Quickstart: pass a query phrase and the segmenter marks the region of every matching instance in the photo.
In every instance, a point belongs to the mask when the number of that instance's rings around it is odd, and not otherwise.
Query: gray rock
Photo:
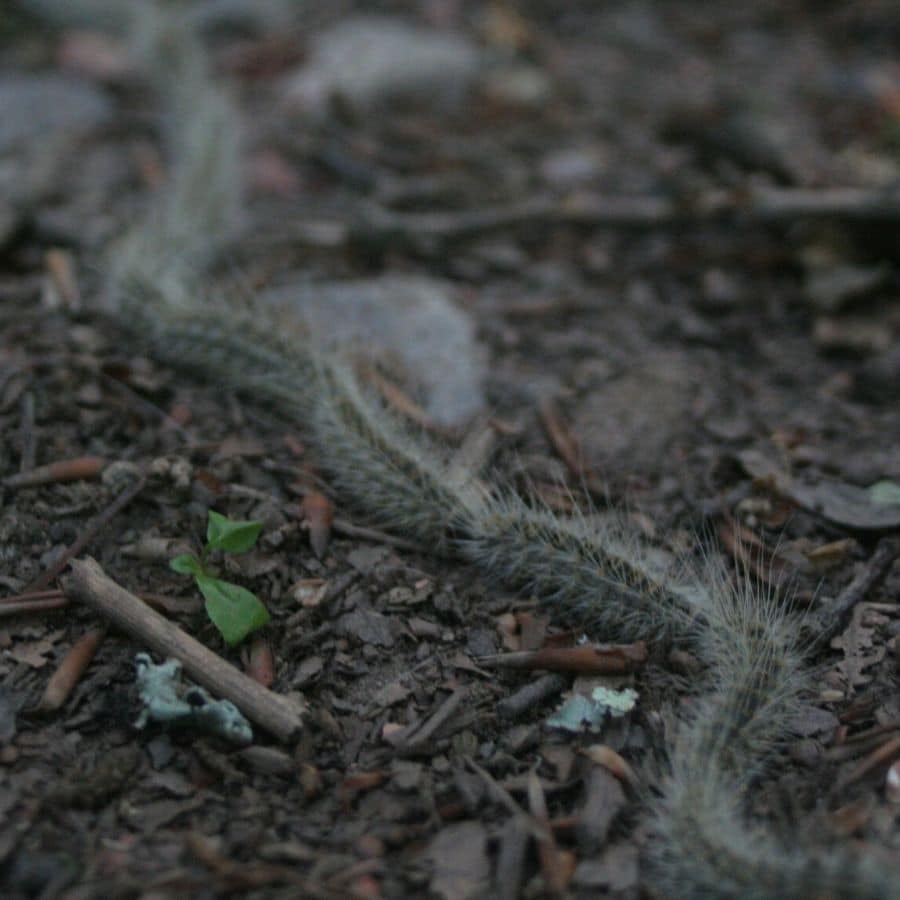
[[[365,16],[347,19],[319,35],[314,44],[309,62],[297,73],[289,77],[286,88],[286,100],[312,113],[326,113],[329,99],[335,95],[357,111],[382,107],[387,104],[412,104],[427,103],[430,109],[446,109],[458,104],[473,84],[480,66],[480,54],[475,45],[462,35],[416,26],[388,17]]]
[[[461,424],[484,407],[482,384],[486,366],[484,351],[476,341],[474,326],[468,315],[452,303],[450,287],[440,281],[410,276],[384,276],[370,280],[294,285],[269,291],[262,299],[291,314],[299,315],[317,342],[347,347],[364,358],[398,364],[430,417],[437,423],[450,426]]]
[[[112,103],[103,93],[91,85],[76,78],[54,74],[25,75],[7,74],[0,77],[0,108],[4,112],[0,118],[0,153],[7,152],[22,141],[46,139],[60,133],[89,130],[104,122],[112,113]]]

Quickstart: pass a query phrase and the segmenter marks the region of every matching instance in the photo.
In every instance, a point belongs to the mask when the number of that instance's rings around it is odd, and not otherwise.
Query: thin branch
[[[787,225],[800,220],[831,220],[862,223],[900,223],[900,192],[851,187],[836,187],[819,189],[770,187],[741,190],[713,190],[690,197],[672,197],[664,195],[582,196],[567,200],[545,195],[506,205],[459,211],[424,213],[401,213],[373,204],[367,205],[354,224],[346,226],[346,234],[350,239],[363,243],[397,243],[416,244],[422,241],[454,242],[502,230],[521,228],[546,228],[565,225],[599,228],[624,228],[645,229],[707,224]]]
[[[135,596],[110,579],[94,559],[71,561],[72,574],[65,579],[65,590],[72,597],[86,604],[116,626],[164,657],[178,659],[191,677],[217,696],[230,700],[252,721],[282,740],[288,741],[298,734],[302,726],[303,706],[296,701],[270,691],[238,670],[178,627],[155,612]]]

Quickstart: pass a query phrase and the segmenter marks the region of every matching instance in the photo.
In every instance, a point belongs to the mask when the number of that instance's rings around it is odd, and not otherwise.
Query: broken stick
[[[835,600],[831,601],[811,622],[813,648],[825,647],[846,625],[848,617],[856,606],[885,578],[895,561],[900,555],[900,539],[893,537],[886,537],[881,539],[872,555],[853,579],[844,589]]]
[[[300,732],[304,711],[302,704],[266,689],[204,646],[173,623],[164,618],[107,576],[96,561],[89,557],[71,562],[72,574],[64,580],[67,594],[89,606],[116,626],[167,658],[172,657],[180,661],[188,674],[215,695],[232,701],[248,718],[283,741],[288,741]]]

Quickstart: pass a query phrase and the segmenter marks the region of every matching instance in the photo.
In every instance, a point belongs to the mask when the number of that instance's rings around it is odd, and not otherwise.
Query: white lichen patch
[[[181,662],[172,658],[156,666],[147,653],[139,653],[135,658],[137,671],[136,680],[140,698],[144,706],[134,726],[143,730],[151,720],[167,726],[185,727],[215,735],[231,743],[242,745],[251,744],[254,733],[249,723],[233,703],[227,700],[215,700],[202,688],[196,685],[184,686],[181,682]]]

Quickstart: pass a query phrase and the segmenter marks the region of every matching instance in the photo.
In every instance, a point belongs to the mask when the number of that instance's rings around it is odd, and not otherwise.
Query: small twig
[[[873,554],[853,580],[828,607],[817,613],[812,623],[814,649],[826,646],[843,628],[854,607],[866,597],[870,591],[882,581],[900,554],[900,539],[892,537],[880,540]]]
[[[364,526],[359,526],[341,518],[335,518],[332,523],[332,530],[336,533],[373,542],[386,544],[399,549],[416,552],[421,551],[422,547],[411,541],[391,535],[380,530]]]
[[[46,484],[89,479],[97,477],[106,466],[107,460],[92,455],[74,459],[59,461],[21,472],[3,479],[4,486],[11,488],[19,488],[36,486]]]
[[[511,719],[517,719],[535,706],[560,693],[567,687],[568,680],[559,674],[549,674],[529,683],[513,694],[500,700],[497,705],[497,714],[501,717]]]
[[[520,651],[477,658],[478,664],[487,667],[507,668],[531,670],[538,669],[587,675],[602,674],[622,674],[634,671],[645,663],[648,656],[646,645],[642,642],[628,645],[588,645],[573,647],[546,647],[532,651]]]
[[[464,756],[464,761],[484,782],[494,800],[500,803],[511,814],[529,825],[529,829],[532,834],[543,834],[543,831],[519,805],[508,791],[485,769],[481,766],[471,756]]]
[[[549,830],[545,824],[539,822],[531,815],[521,808],[506,788],[496,781],[490,773],[469,756],[464,756],[464,761],[484,782],[493,799],[505,808],[527,828],[531,836],[537,840],[546,840],[549,834]]]
[[[37,591],[47,586],[64,570],[69,561],[86,548],[103,528],[138,495],[146,483],[146,474],[144,473],[128,488],[123,491],[108,507],[91,521],[85,530],[63,553],[57,561],[27,588],[31,591]]]
[[[119,628],[162,656],[179,660],[191,677],[215,695],[232,701],[248,718],[282,740],[288,741],[299,734],[305,709],[297,702],[268,690],[242,673],[181,629],[152,610],[138,598],[111,580],[94,559],[71,561],[72,575],[67,578],[65,588],[70,595],[89,606]]]
[[[428,742],[436,732],[456,711],[462,704],[468,693],[467,688],[461,687],[456,690],[444,701],[433,715],[418,729],[411,735],[402,740],[398,744],[399,748],[405,750],[419,747]]]
[[[0,606],[0,617],[4,617],[26,613],[31,613],[44,612],[65,607],[69,601],[63,594],[56,598],[36,599],[16,602],[4,601]]]
[[[9,604],[13,605],[20,602],[25,602],[47,600],[66,599],[64,592],[58,589],[45,590],[31,591],[4,597],[0,597],[0,605]]]
[[[382,243],[395,242],[418,243],[423,239],[448,241],[459,240],[507,228],[542,222],[556,210],[555,201],[544,196],[501,207],[485,207],[457,212],[413,213],[398,213],[374,204],[364,208],[358,220],[348,231],[352,238],[363,243]]]
[[[35,709],[39,712],[52,712],[61,709],[103,642],[107,630],[104,626],[89,630],[68,652],[47,684],[41,699]]]
[[[864,777],[874,770],[896,758],[900,752],[900,737],[894,737],[883,743],[862,760],[846,775],[835,782],[833,790],[836,793]]]
[[[900,194],[894,191],[834,187],[823,189],[789,188],[768,188],[745,190],[712,190],[690,198],[671,198],[663,195],[583,196],[569,202],[545,194],[507,205],[449,212],[419,213],[399,213],[374,204],[366,206],[353,224],[348,226],[345,234],[362,243],[403,243],[415,246],[425,242],[448,242],[459,241],[497,231],[526,227],[546,229],[566,225],[589,227],[648,229],[692,225],[725,224],[759,226],[789,225],[799,220],[831,220],[868,223],[900,222]]]

